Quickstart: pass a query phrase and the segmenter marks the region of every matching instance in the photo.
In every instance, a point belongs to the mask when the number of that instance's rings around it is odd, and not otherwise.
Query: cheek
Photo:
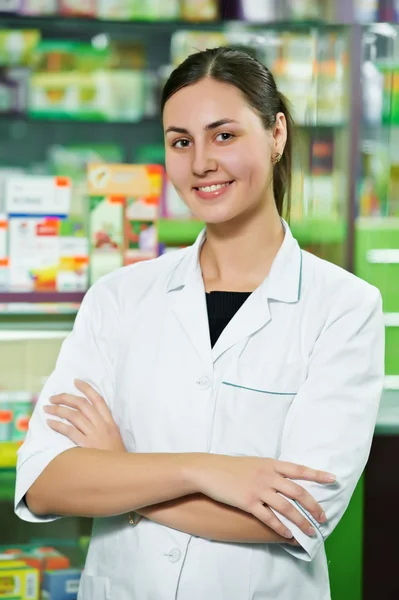
[[[188,163],[187,156],[182,155],[177,156],[167,151],[165,158],[165,165],[168,176],[174,186],[178,190],[183,188],[187,183],[190,172],[189,161]]]
[[[232,153],[225,156],[223,160],[220,161],[222,168],[240,183],[256,187],[264,185],[268,178],[270,170],[263,153],[254,153],[254,151],[249,150],[245,153],[235,154]]]

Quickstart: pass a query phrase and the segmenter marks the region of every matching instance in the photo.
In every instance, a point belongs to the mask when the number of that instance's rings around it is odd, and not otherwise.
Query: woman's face
[[[163,116],[166,150],[166,168],[171,181],[187,206],[197,218],[208,223],[223,223],[243,215],[261,211],[268,203],[274,202],[271,183],[272,173],[271,157],[283,151],[286,137],[286,127],[284,115],[279,113],[274,131],[266,131],[260,118],[247,103],[242,93],[234,86],[206,78],[177,92],[166,102]]]

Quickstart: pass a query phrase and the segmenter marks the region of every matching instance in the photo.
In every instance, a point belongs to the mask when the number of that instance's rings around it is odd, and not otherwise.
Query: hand
[[[200,492],[215,500],[238,508],[252,514],[281,536],[290,539],[294,536],[280,521],[270,509],[273,508],[299,527],[306,535],[313,536],[316,532],[307,519],[289,502],[281,494],[296,501],[313,516],[316,521],[323,524],[327,520],[322,508],[306,490],[291,480],[301,480],[312,481],[323,484],[332,484],[335,480],[335,476],[327,473],[291,463],[279,461],[274,459],[251,457],[236,457],[211,454],[200,456],[191,474],[195,479],[196,486]]]
[[[55,431],[64,435],[77,445],[81,447],[114,451],[126,451],[120,432],[104,399],[86,382],[75,380],[75,386],[85,396],[83,397],[67,394],[60,394],[50,398],[51,405],[45,405],[44,410],[47,414],[59,417],[69,422],[69,425],[57,420],[47,419],[47,424]]]

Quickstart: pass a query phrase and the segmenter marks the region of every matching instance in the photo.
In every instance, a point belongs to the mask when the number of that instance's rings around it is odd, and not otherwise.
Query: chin
[[[238,216],[236,213],[232,213],[232,211],[222,210],[211,210],[202,210],[194,212],[195,217],[199,220],[211,225],[222,224],[231,221]]]

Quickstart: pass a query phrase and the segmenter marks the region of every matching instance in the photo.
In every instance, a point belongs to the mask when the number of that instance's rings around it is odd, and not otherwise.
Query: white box
[[[62,177],[40,176],[22,176],[20,177],[12,177],[6,180],[5,187],[5,206],[6,212],[10,215],[25,215],[66,216],[69,214],[71,198],[71,182],[68,178]]]
[[[31,217],[14,217],[9,220],[9,280],[10,290],[16,292],[27,292],[39,289],[55,290],[56,273],[60,263],[60,246],[56,223],[52,224],[48,219]],[[44,282],[49,282],[47,289]]]

